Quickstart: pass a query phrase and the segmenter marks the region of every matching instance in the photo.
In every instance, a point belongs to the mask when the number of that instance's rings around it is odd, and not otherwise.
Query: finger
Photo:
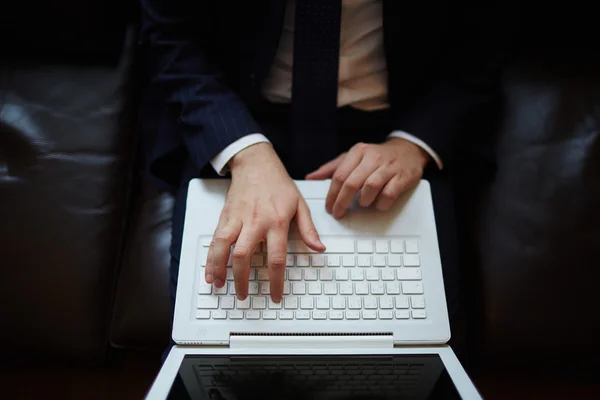
[[[332,180],[326,199],[326,209],[328,213],[332,213],[335,202],[344,183],[354,169],[358,166],[362,159],[363,155],[362,151],[350,151],[344,158],[333,175]]]
[[[397,175],[388,182],[378,196],[375,202],[375,208],[380,211],[388,211],[399,196],[407,190],[415,186],[418,182],[420,178],[405,174]]]
[[[285,277],[286,260],[287,252],[287,241],[289,228],[289,224],[286,226],[279,227],[270,230],[267,234],[267,265],[269,273],[270,289],[271,296],[274,302],[280,302],[283,294],[283,289]]]
[[[241,232],[234,248],[232,258],[234,279],[236,291],[236,295],[239,300],[245,300],[248,294],[248,285],[250,266],[250,259],[258,245],[260,245],[260,241],[264,236],[264,232],[258,228],[257,224],[248,224],[243,226]]]
[[[338,167],[342,161],[346,153],[344,153],[333,160],[323,165],[316,170],[308,174],[304,179],[311,180],[322,180],[330,178],[334,175],[333,174]]]
[[[312,219],[310,210],[305,200],[301,197],[295,217],[297,227],[305,244],[312,249],[319,252],[325,251],[325,245],[321,241],[318,233]]]
[[[342,186],[337,198],[336,199],[333,208],[332,213],[335,218],[339,218],[343,217],[348,209],[357,193],[363,186],[371,174],[372,174],[377,170],[378,166],[376,162],[364,156],[360,163],[348,177]]]
[[[231,219],[220,223],[213,236],[207,260],[206,274],[205,278],[207,283],[213,283],[219,288],[224,286],[226,279],[226,266],[229,259],[231,247],[238,239],[242,226],[241,220],[237,219]]]
[[[368,207],[373,203],[384,186],[396,175],[392,168],[380,167],[369,176],[362,187],[359,197],[359,204],[363,207]]]

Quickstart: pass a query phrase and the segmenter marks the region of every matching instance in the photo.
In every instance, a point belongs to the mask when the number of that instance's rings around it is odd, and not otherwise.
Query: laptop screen
[[[174,400],[233,400],[256,399],[267,400],[274,399],[297,400],[352,400],[367,399],[371,400],[404,399],[461,399],[442,361],[438,355],[351,356],[332,355],[308,356],[185,356],[167,399]]]

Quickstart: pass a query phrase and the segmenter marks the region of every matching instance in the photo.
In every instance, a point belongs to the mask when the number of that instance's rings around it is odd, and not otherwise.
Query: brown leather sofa
[[[172,197],[151,187],[139,171],[138,140],[135,118],[135,7],[125,8],[125,2],[69,1],[36,3],[33,17],[26,1],[11,5],[12,16],[1,20],[0,86],[0,358],[57,359],[84,365],[103,363],[108,353],[136,349],[164,349],[169,339],[168,254]],[[554,30],[556,20],[546,17],[523,37],[523,54],[505,75],[502,118],[492,123],[483,115],[473,140],[460,146],[465,155],[476,148],[478,134],[497,136],[496,166],[473,169],[469,162],[459,167],[457,199],[467,322],[469,371],[500,368],[555,373],[597,370],[600,353],[600,304],[596,290],[600,281],[600,71],[593,41],[588,46],[583,29],[569,28],[568,37]],[[562,10],[553,17],[566,18]],[[578,13],[571,22],[586,15]]]

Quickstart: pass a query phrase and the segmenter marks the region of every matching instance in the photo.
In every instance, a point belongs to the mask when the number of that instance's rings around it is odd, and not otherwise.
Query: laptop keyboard
[[[249,280],[249,296],[243,301],[236,299],[231,258],[227,266],[227,282],[223,288],[217,288],[204,282],[204,269],[211,237],[200,237],[198,258],[200,271],[196,313],[196,319],[263,320],[410,320],[422,320],[427,318],[426,306],[419,253],[419,243],[418,239],[390,238],[356,239],[329,237],[320,238],[327,247],[326,253],[317,253],[311,250],[300,240],[289,240],[288,245],[287,265],[283,301],[275,304],[271,299],[268,276],[266,246],[264,242],[252,257]]]

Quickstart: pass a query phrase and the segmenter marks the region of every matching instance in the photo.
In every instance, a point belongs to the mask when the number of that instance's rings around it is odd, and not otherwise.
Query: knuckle
[[[232,257],[237,260],[242,260],[247,259],[250,255],[250,249],[244,246],[235,246]]]
[[[213,237],[213,243],[222,242],[229,242],[233,240],[233,236],[231,232],[229,232],[224,229],[218,229],[215,233]]]
[[[382,184],[378,181],[374,179],[370,180],[367,180],[364,185],[365,189],[370,190],[376,190],[380,189],[381,185]]]
[[[369,145],[363,142],[360,142],[353,146],[352,150],[360,152],[363,152],[367,150]]]
[[[339,184],[343,184],[345,182],[346,178],[344,174],[340,172],[337,172],[333,175],[332,179],[335,183]]]
[[[273,221],[273,225],[278,229],[282,229],[286,227],[288,223],[287,219],[284,216],[278,215],[274,217]]]
[[[360,188],[360,186],[357,182],[348,180],[344,184],[344,186],[347,190],[356,191]]]
[[[275,254],[270,257],[269,263],[272,269],[282,269],[286,267],[286,259],[285,255],[281,254]]]
[[[381,194],[384,199],[389,200],[393,200],[396,198],[396,194],[394,191],[390,190],[383,190]]]

